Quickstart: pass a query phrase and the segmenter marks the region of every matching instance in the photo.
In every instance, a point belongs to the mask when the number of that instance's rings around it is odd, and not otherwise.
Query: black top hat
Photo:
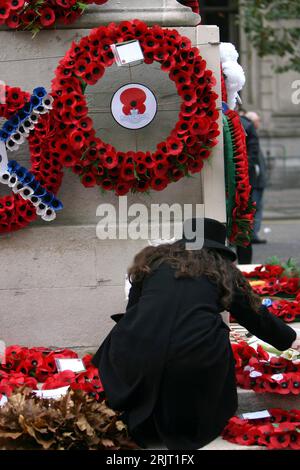
[[[225,225],[218,221],[213,219],[208,218],[204,218],[204,242],[203,247],[215,249],[221,252],[225,256],[234,261],[237,259],[236,254],[230,249],[225,245],[226,237],[226,229]],[[196,232],[197,223],[201,226],[200,224],[203,224],[203,219],[191,218],[193,219],[188,219],[184,222],[183,237],[181,241],[185,243],[193,243],[196,239],[196,235],[192,238],[187,237],[187,232]]]

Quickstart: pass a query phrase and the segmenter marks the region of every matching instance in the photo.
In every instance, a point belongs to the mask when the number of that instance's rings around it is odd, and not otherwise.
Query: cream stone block
[[[34,289],[91,286],[97,286],[94,258],[95,231],[90,230],[89,239],[79,237],[77,229],[77,236],[70,230],[59,229],[51,226],[39,228],[32,228],[9,235],[2,235],[0,239],[2,258],[2,265],[0,277],[1,281],[1,289]]]
[[[218,137],[218,145],[213,150],[209,159],[205,164],[203,171],[201,173],[203,188],[203,195],[205,207],[205,216],[214,218],[222,222],[226,222],[225,178],[224,173],[223,140],[222,131]],[[197,42],[201,54],[207,63],[207,67],[213,71],[217,79],[216,91],[219,95],[218,102],[218,108],[221,109],[221,102],[220,69],[219,44],[219,32],[217,27],[213,26],[198,26],[196,30],[197,32]],[[219,129],[222,129],[222,118],[220,113],[219,122]],[[206,40],[209,44],[205,43]]]
[[[57,219],[51,222],[51,226],[55,227],[63,225],[90,225],[95,228],[100,219],[96,215],[97,207],[101,204],[112,204],[118,212],[119,204],[119,198],[112,192],[108,192],[102,193],[98,187],[85,189],[81,184],[77,176],[66,169],[62,186],[58,197],[63,201],[64,207],[63,211],[57,215]],[[198,174],[188,179],[182,179],[175,183],[171,183],[165,190],[157,192],[153,191],[148,194],[141,193],[133,194],[128,194],[128,207],[134,203],[142,203],[148,208],[150,213],[151,204],[159,204],[163,203],[170,204],[176,203],[185,204],[201,204],[202,199],[201,176]],[[38,218],[37,224],[44,228],[45,222]]]
[[[96,258],[95,260],[97,276],[97,282],[101,283],[104,282],[106,286],[123,286],[125,281],[125,275],[129,267],[133,262],[134,256],[142,249],[148,245],[148,240],[119,240],[117,243],[112,240],[97,240],[95,246]]]

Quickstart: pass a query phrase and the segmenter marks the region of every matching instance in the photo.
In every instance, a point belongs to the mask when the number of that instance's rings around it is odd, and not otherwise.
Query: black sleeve
[[[290,348],[297,336],[296,332],[279,318],[272,315],[264,305],[261,306],[258,312],[253,311],[246,297],[242,290],[236,289],[234,297],[231,305],[230,312],[236,320],[250,332],[262,340],[270,344],[278,350],[283,351]]]

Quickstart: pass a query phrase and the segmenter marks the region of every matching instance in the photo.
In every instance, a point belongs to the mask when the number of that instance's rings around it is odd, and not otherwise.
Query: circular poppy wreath
[[[300,450],[300,411],[295,409],[290,411],[279,408],[272,408],[268,410],[270,417],[251,420],[235,416],[231,418],[222,433],[223,439],[236,444],[248,446],[255,445],[264,446],[270,449],[283,449]]]
[[[62,167],[57,154],[49,149],[48,144],[48,137],[55,135],[54,125],[51,121],[50,114],[40,115],[34,130],[30,132],[28,139],[31,156],[31,171],[42,185],[48,190],[56,194],[61,184],[63,174]],[[30,201],[24,200],[19,194],[13,194],[0,198],[0,233],[5,233],[18,230],[25,227],[31,222],[36,219],[36,212]],[[0,116],[9,119],[28,102],[30,98],[30,94],[23,91],[19,88],[15,87],[5,86],[5,104],[0,104]]]
[[[10,29],[29,30],[35,33],[43,29],[51,27],[57,22],[67,24],[72,24],[82,15],[89,4],[93,4],[102,5],[109,0],[51,0],[51,2],[40,1],[36,0],[32,1],[20,0],[1,0],[0,11],[0,24],[6,24]]]
[[[88,5],[92,4],[101,5],[105,4],[109,0],[51,0],[51,2],[47,2],[36,0],[27,1],[25,0],[1,0],[0,5],[0,24],[6,24],[10,29],[30,30],[36,33],[42,29],[51,27],[57,22],[67,24],[72,24],[83,14]],[[186,6],[191,8],[194,12],[199,14],[199,5],[198,0],[179,0],[179,2]]]
[[[84,186],[89,187],[98,185],[105,190],[113,190],[118,196],[130,192],[144,192],[150,189],[162,190],[170,183],[194,173],[200,172],[203,166],[203,161],[209,157],[211,148],[216,145],[219,132],[217,120],[219,116],[216,100],[218,96],[213,89],[216,81],[211,70],[206,69],[206,63],[200,55],[198,48],[192,46],[189,39],[180,35],[176,30],[164,29],[158,26],[149,27],[138,19],[128,22],[114,23],[94,29],[89,36],[82,38],[78,44],[74,43],[57,68],[55,78],[52,83],[52,93],[54,100],[52,115],[58,124],[57,128],[58,132],[53,138],[52,144],[60,154],[61,163],[70,168],[79,175]],[[96,136],[92,120],[88,115],[88,109],[84,92],[87,84],[94,86],[103,75],[106,68],[116,62],[110,45],[138,38],[142,48],[146,64],[160,63],[162,71],[166,72],[175,84],[181,100],[179,119],[171,133],[164,142],[159,143],[155,152],[120,152]]]

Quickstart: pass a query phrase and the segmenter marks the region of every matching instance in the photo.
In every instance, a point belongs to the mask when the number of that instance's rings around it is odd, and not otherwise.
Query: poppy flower
[[[203,135],[207,133],[210,125],[210,121],[209,118],[205,117],[203,118],[193,117],[189,124],[190,130],[192,135]]]
[[[244,445],[248,446],[252,445],[256,443],[256,439],[254,434],[255,433],[251,432],[251,428],[249,427],[250,428],[246,429],[236,436],[235,441],[236,443],[240,445]]]
[[[116,195],[120,196],[124,195],[128,193],[130,189],[130,184],[128,182],[122,181],[124,182],[119,182],[116,186],[115,191]]]
[[[88,64],[83,59],[76,61],[76,65],[74,71],[75,74],[80,77],[84,76],[85,72],[86,73],[88,66]]]
[[[76,0],[56,0],[56,3],[62,7],[63,8],[69,8],[75,5],[76,4]]]
[[[134,33],[135,27],[132,23],[131,21],[122,21],[121,23],[120,21],[118,28],[119,30],[122,35],[126,33]]]
[[[27,209],[24,215],[24,220],[29,223],[30,222],[36,219],[36,212],[31,208],[27,208]]]
[[[167,49],[163,47],[159,47],[154,51],[153,56],[154,59],[159,62],[164,62],[170,57],[169,53]],[[147,53],[147,48],[146,51]]]
[[[282,380],[278,381],[277,393],[281,394],[282,395],[288,395],[290,392],[291,385],[290,384],[290,378],[289,374],[284,374],[284,378]]]
[[[168,170],[169,164],[165,161],[161,162],[157,162],[153,168],[153,172],[155,176],[162,177],[164,177],[166,174]]]
[[[144,63],[150,65],[154,62],[154,52],[151,50],[145,50],[143,51],[144,55]]]
[[[177,168],[173,168],[171,171],[171,179],[176,182],[180,179],[185,176],[184,172],[181,169]]]
[[[93,174],[97,177],[104,175],[104,167],[99,163],[97,163],[97,165],[91,167],[91,170]]]
[[[198,141],[198,140],[197,136],[188,134],[183,136],[184,143],[185,143],[187,147],[193,147]]]
[[[299,278],[291,278],[283,277],[280,282],[281,283],[281,287],[285,292],[290,294],[294,294],[298,291],[299,287]]]
[[[9,0],[9,5],[11,10],[16,11],[14,10],[19,10],[24,7],[25,0]]]
[[[61,372],[52,376],[48,378],[42,386],[42,390],[49,390],[57,388],[61,388],[61,387],[70,385],[71,383],[75,381],[75,377],[76,377],[74,372],[66,370],[66,371]]]
[[[77,161],[75,156],[74,154],[70,152],[68,152],[61,154],[60,159],[60,160],[63,166],[69,167],[73,167]]]
[[[156,190],[159,191],[160,191],[166,188],[169,182],[168,178],[156,176],[158,177],[154,177],[150,184],[151,188]]]
[[[203,161],[201,160],[191,160],[191,158],[188,162],[188,168],[189,170],[192,174],[197,173],[201,171],[203,167]]]
[[[134,166],[134,165],[130,163],[127,163],[122,166],[120,174],[122,179],[125,181],[129,181],[135,179]]]
[[[176,82],[178,85],[182,85],[187,84],[185,85],[190,85],[191,81],[190,75],[187,73],[181,72],[176,75]]]
[[[197,96],[194,89],[190,86],[186,84],[182,85],[177,85],[178,94],[181,96],[184,101],[185,104],[190,105],[197,101]]]
[[[93,367],[94,369],[94,367],[91,362],[93,358],[93,354],[86,354],[82,359],[83,363],[86,368]],[[98,374],[98,369],[96,369],[96,370]]]
[[[294,450],[299,450],[300,448],[300,433],[298,432],[292,432],[290,433],[290,437],[289,448],[290,448]]]
[[[277,433],[279,434],[274,434],[270,436],[270,442],[268,446],[269,449],[275,449],[273,450],[279,449],[283,449],[289,447],[290,441],[290,435],[287,433]]]
[[[108,191],[112,189],[113,188],[113,184],[111,180],[109,178],[105,178],[100,180],[100,186],[104,189]]]
[[[54,24],[56,19],[54,10],[51,8],[45,7],[47,8],[42,8],[39,15],[39,21],[43,27],[48,27]]]
[[[100,78],[104,75],[105,69],[102,65],[94,62],[91,62],[86,68],[86,72],[82,75],[85,82],[89,84],[89,85],[93,85],[97,83]]]
[[[211,141],[209,140],[212,139],[220,135],[220,131],[217,126],[218,125],[214,126],[215,123],[213,123],[210,129],[206,135],[207,141]],[[245,193],[247,201],[250,194],[250,189],[246,188]],[[206,120],[206,123],[208,118],[203,118],[203,120]]]
[[[216,86],[216,79],[211,70],[206,70],[204,74],[204,78],[206,83],[211,85],[212,86]]]
[[[136,170],[138,174],[144,174],[146,173],[148,169],[145,163],[143,162],[138,162],[136,166]]]
[[[300,373],[295,373],[291,374],[287,374],[290,380],[289,381],[289,386],[290,392],[294,395],[299,395],[300,393]]]
[[[195,114],[198,108],[198,106],[196,102],[194,104],[188,105],[184,103],[183,102],[181,106],[180,117],[189,117]]]
[[[182,152],[183,148],[183,145],[181,140],[175,137],[169,137],[166,141],[168,153],[171,155],[178,155]]]
[[[296,312],[290,311],[286,313],[284,312],[283,311],[284,315],[284,318],[285,322],[290,323],[288,322],[293,322],[295,321],[297,316]]]
[[[80,10],[74,11],[75,10],[71,10],[59,16],[59,21],[66,25],[74,23],[76,20],[80,15]]]
[[[73,122],[81,119],[82,117],[87,115],[88,111],[85,101],[81,100],[83,101],[78,101],[71,107],[70,112],[71,112],[70,116],[65,115],[65,118],[67,118],[69,123],[70,122],[73,123]]]
[[[4,22],[9,16],[10,14],[10,10],[11,8],[7,0],[0,0],[0,24]]]
[[[150,153],[146,153],[148,154],[145,157],[144,162],[145,166],[149,169],[154,167],[155,163],[154,157],[153,159]],[[155,154],[154,152],[153,157]]]
[[[20,23],[20,17],[17,13],[13,13],[13,11],[6,20],[6,24],[9,28],[13,29],[17,29],[19,27]],[[1,19],[0,22],[1,24]]]
[[[180,120],[176,123],[175,129],[177,133],[177,135],[183,135],[188,133],[189,131],[189,123],[188,121]]]
[[[74,130],[70,135],[70,145],[76,149],[80,149],[83,147],[84,143],[84,137],[82,131],[78,130]]]
[[[169,76],[170,80],[175,81],[176,83],[177,79],[177,76],[181,74],[182,70],[180,66],[176,66],[175,68],[172,68],[171,72],[170,70]],[[174,59],[175,61],[175,58]]]
[[[284,272],[284,268],[282,266],[265,264],[264,266],[265,270],[264,276],[277,277],[281,277],[282,273]]]
[[[78,123],[78,127],[83,131],[90,131],[93,127],[93,123],[92,119],[86,116],[86,117],[81,118]]]
[[[148,51],[152,51],[153,53],[159,49],[160,49],[160,47],[159,43],[156,39],[153,34],[149,32],[150,33],[147,32],[144,36],[144,37],[140,42],[145,53]]]
[[[149,190],[150,184],[148,180],[139,179],[136,184],[136,190],[139,192],[145,192]]]
[[[8,89],[6,89],[6,100],[10,103],[11,107],[16,109],[20,108],[23,104],[24,102],[24,98],[25,94],[22,92],[20,88],[16,87],[11,87]]]
[[[161,69],[165,72],[170,72],[170,70],[174,67],[176,62],[175,61],[174,57],[170,56],[168,56],[161,64]]]
[[[112,152],[111,153],[107,153],[102,156],[101,157],[101,161],[104,168],[111,169],[117,166],[118,164],[118,159],[116,154]]]

